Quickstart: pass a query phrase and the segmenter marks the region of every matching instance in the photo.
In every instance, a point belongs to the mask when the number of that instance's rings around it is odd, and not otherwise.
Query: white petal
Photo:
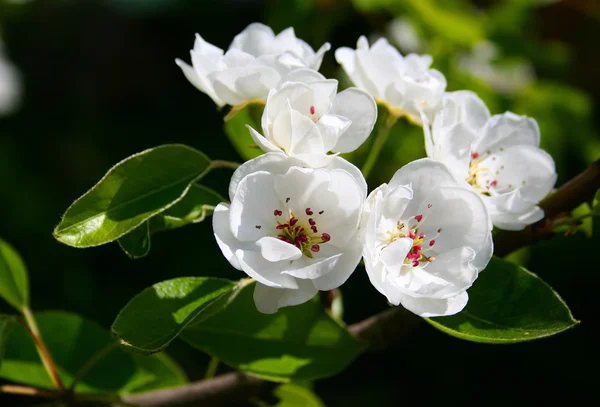
[[[318,71],[320,67],[325,53],[326,52],[331,49],[331,45],[328,42],[323,44],[315,54],[315,55],[311,62],[309,62],[308,66],[313,69]]]
[[[407,238],[399,238],[390,244],[381,251],[380,258],[387,272],[395,275],[399,274],[405,259],[413,244],[413,239]]]
[[[514,145],[506,148],[502,151],[483,161],[481,165],[488,169],[488,177],[497,181],[495,189],[500,194],[509,192],[518,188],[520,192],[520,197],[530,204],[536,204],[549,194],[556,181],[555,165],[551,155],[536,147],[527,145]]]
[[[480,272],[486,268],[493,255],[494,246],[493,241],[492,234],[490,233],[487,238],[485,243],[481,249],[477,253],[475,258],[471,264]]]
[[[213,88],[205,77],[200,77],[192,67],[180,59],[176,59],[175,61],[177,65],[181,68],[186,78],[191,84],[201,91],[205,93],[220,107],[224,106],[225,102],[218,97],[215,93]]]
[[[459,113],[458,120],[466,125],[470,130],[477,130],[483,127],[490,117],[490,113],[484,102],[473,92],[464,90],[465,91],[459,91],[448,93],[447,92],[446,97],[450,97],[455,100],[459,108]]]
[[[321,136],[314,122],[295,110],[290,109],[280,113],[275,119],[271,136],[273,140],[279,146],[288,154],[292,156],[296,154],[322,154],[326,153]]]
[[[406,295],[402,296],[401,303],[406,309],[420,316],[425,317],[447,316],[456,314],[464,309],[468,301],[468,294],[464,292],[454,297],[443,299],[437,299],[421,297],[413,297]]]
[[[413,198],[413,189],[408,186],[401,185],[392,189],[386,194],[382,203],[382,216],[392,219],[396,221],[403,215],[408,205]]]
[[[445,280],[452,284],[451,286],[431,296],[437,298],[444,298],[453,296],[464,291],[471,286],[478,276],[479,269],[472,264],[476,257],[476,253],[471,247],[458,247],[435,256],[435,260],[428,264],[424,270],[428,273],[434,276]]]
[[[248,125],[246,125],[250,133],[253,140],[263,151],[268,152],[278,152],[282,150],[270,142],[270,141]]]
[[[212,218],[213,231],[218,245],[224,256],[231,264],[236,269],[241,270],[241,265],[234,254],[237,249],[244,245],[244,243],[237,240],[231,232],[229,221],[229,205],[221,202],[215,209]]]
[[[236,36],[230,46],[230,49],[235,48],[239,49],[252,55],[257,56],[267,53],[270,48],[275,36],[271,28],[265,25],[258,23],[252,23],[245,28],[241,33]]]
[[[425,233],[426,244],[437,234],[439,229],[443,229],[437,238],[433,249],[434,253],[442,253],[458,247],[466,246],[471,248],[476,252],[482,249],[491,230],[487,208],[478,194],[470,190],[457,187],[440,187],[430,193],[421,203],[415,214],[420,214],[424,216],[419,226],[419,231]]]
[[[205,41],[200,35],[196,33],[196,36],[193,49],[194,51],[211,59],[215,61],[219,59],[223,56],[223,51],[222,49],[211,44]]]
[[[220,72],[216,72],[213,77],[213,85],[217,95],[231,105],[239,104],[246,100],[255,99],[266,99],[270,89],[274,88],[280,79],[279,73],[271,67],[264,66],[257,63],[255,64],[250,64],[244,67],[234,68],[230,68]]]
[[[319,290],[327,291],[339,287],[346,282],[346,281],[355,270],[359,263],[361,258],[361,241],[357,235],[356,237],[347,244],[341,257],[338,261],[333,270],[326,274],[312,281]]]
[[[252,250],[236,250],[235,254],[244,272],[257,281],[261,283],[272,287],[296,289],[298,286],[296,279],[281,272],[285,264],[270,262],[263,257],[260,252]]]
[[[313,83],[313,82],[325,80],[326,78],[316,70],[308,68],[300,68],[291,71],[282,77],[281,83],[290,82],[299,82],[307,84]]]
[[[335,156],[327,163],[327,168],[331,170],[340,169],[346,172],[351,176],[352,176],[359,186],[361,193],[361,199],[364,200],[367,195],[367,184],[365,179],[360,169],[348,161],[340,157]]]
[[[342,116],[330,114],[326,114],[321,116],[316,125],[322,138],[324,147],[324,151],[331,151],[339,140],[341,135],[347,131],[351,125],[351,121]]]
[[[352,124],[343,134],[331,150],[335,152],[351,152],[358,148],[369,136],[373,130],[377,117],[377,106],[373,97],[364,91],[357,88],[349,88],[336,95],[330,113],[345,117],[350,120]]]
[[[265,171],[274,174],[285,174],[291,166],[302,166],[302,161],[288,157],[284,154],[280,152],[271,152],[259,156],[251,160],[247,161],[235,170],[230,181],[229,188],[229,197],[232,201],[236,191],[241,180],[249,174],[259,171]]]
[[[291,244],[270,236],[264,236],[255,243],[260,248],[261,254],[265,259],[271,262],[275,262],[287,260],[294,260],[298,259],[302,256],[302,252],[295,246]]]
[[[265,171],[258,171],[247,176],[242,179],[232,199],[230,210],[231,231],[236,238],[243,241],[256,241],[262,237],[274,231],[277,224],[273,213],[275,209],[280,209],[283,207],[274,190],[274,179],[273,175]]]
[[[313,280],[328,274],[334,269],[342,255],[341,253],[327,258],[317,258],[309,259],[305,257],[293,262],[290,267],[286,268],[282,273],[301,279],[308,279]]]
[[[534,119],[523,116],[519,116],[511,112],[507,112],[501,115],[496,115],[492,116],[481,130],[481,137],[473,144],[473,151],[483,154],[489,151],[497,154],[500,149],[518,145],[538,147],[540,142],[540,132],[537,123]]]
[[[257,282],[254,292],[254,299],[257,309],[261,312],[267,314],[272,314],[276,312],[282,307],[298,305],[306,302],[314,297],[318,291],[314,286],[310,280],[300,280],[298,283],[298,289],[282,289],[270,287]]]

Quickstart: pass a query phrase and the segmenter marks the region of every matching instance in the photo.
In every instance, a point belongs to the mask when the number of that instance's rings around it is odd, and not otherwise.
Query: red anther
[[[429,256],[428,258],[427,256],[427,261],[429,262],[433,262],[435,259],[435,257],[433,256]]]
[[[297,226],[294,228],[295,232],[299,232],[301,230],[301,226]]]
[[[280,240],[284,241],[288,243],[291,243],[289,239],[286,237],[282,235],[278,235],[277,238]]]
[[[311,251],[314,252],[319,252],[320,250],[320,246],[317,244],[311,246]]]
[[[274,216],[280,216],[282,215],[282,211],[276,209],[275,211],[274,209]]]
[[[432,247],[434,246],[436,242],[435,239],[433,239],[429,242],[429,246]]]
[[[416,245],[413,247],[416,253],[418,250],[419,252],[422,250],[422,246],[420,245]]]
[[[318,230],[316,226],[311,226],[312,231],[316,234],[317,232],[318,234]]]
[[[471,154],[471,158],[474,160],[478,158],[479,157],[479,153],[475,152],[472,152]]]
[[[315,113],[315,108],[314,106],[310,106],[310,111],[311,115],[314,115]]]
[[[418,265],[420,264],[418,260],[413,260],[412,265],[414,267],[420,266]]]
[[[415,239],[416,237],[416,232],[415,234],[414,230],[410,230],[409,232],[409,236],[411,239]]]
[[[422,239],[423,239],[425,235],[424,232],[422,232],[419,234],[419,238]]]
[[[276,229],[280,229],[279,230],[287,228],[289,226],[286,224],[280,224],[276,226]]]
[[[416,215],[415,218],[417,221],[418,222],[420,222],[422,220],[423,216],[424,215]]]
[[[294,226],[298,221],[298,219],[294,217],[293,216],[290,220],[290,226]]]
[[[313,211],[309,208],[306,208],[305,211],[306,214],[310,216],[311,215],[313,215]]]
[[[298,236],[298,238],[301,242],[305,242],[309,239],[308,238],[306,235],[302,234]]]
[[[321,215],[324,213],[324,210],[322,210],[318,212],[320,216]]]
[[[331,238],[329,234],[327,233],[323,233],[321,237],[321,239],[325,242],[331,241],[330,240]]]
[[[308,221],[311,226],[312,226],[316,225],[316,221],[315,223],[314,219],[310,218],[309,217]]]
[[[261,229],[262,226],[260,225],[255,225],[256,230],[257,229]]]
[[[491,182],[490,185],[492,187],[496,187],[498,183],[498,182],[499,181],[495,180]]]

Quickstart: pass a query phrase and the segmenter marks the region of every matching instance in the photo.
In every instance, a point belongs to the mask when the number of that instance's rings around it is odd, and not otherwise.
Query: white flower
[[[358,232],[359,220],[366,195],[366,183],[360,171],[350,163],[338,157],[333,158],[327,167],[318,169],[303,168],[301,161],[288,157],[281,153],[267,153],[245,163],[236,170],[231,181],[229,191],[231,204],[220,203],[213,214],[213,229],[218,244],[222,252],[233,267],[244,272],[257,281],[254,296],[257,309],[264,313],[274,313],[281,307],[301,304],[314,297],[318,290],[331,290],[343,284],[357,266],[361,256],[361,244]]]
[[[426,317],[452,315],[462,310],[468,302],[467,290],[487,264],[492,255],[491,226],[485,205],[476,193],[460,187],[444,164],[425,158],[408,164],[396,172],[389,184],[384,184],[372,191],[367,199],[361,222],[361,233],[363,237],[363,255],[367,272],[372,283],[394,305],[402,304],[405,308],[418,315]]]
[[[3,51],[3,46],[0,42],[0,116],[12,113],[19,107],[21,99],[21,77],[17,68],[8,60]]]
[[[269,93],[262,119],[262,126],[264,137],[248,126],[254,141],[266,152],[282,151],[291,157],[295,157],[314,167],[325,165],[331,156],[327,156],[327,152],[343,153],[353,151],[363,143],[372,131],[377,118],[377,107],[373,98],[367,93],[357,88],[350,88],[336,94],[338,83],[335,79],[327,80],[319,74],[315,72],[319,77],[303,77],[304,82],[286,82]]]
[[[420,111],[422,110],[431,118],[442,99],[446,86],[446,79],[438,70],[428,68],[432,62],[431,56],[425,55],[410,54],[404,57],[384,38],[379,38],[370,49],[366,38],[362,35],[358,41],[356,50],[344,47],[336,50],[335,54],[336,60],[340,63],[355,85],[365,90],[374,97],[388,104],[393,109],[398,109],[409,116],[414,121],[421,123]]]
[[[197,88],[211,97],[218,106],[237,105],[252,99],[266,99],[270,89],[274,88],[293,70],[301,68],[319,69],[324,53],[331,48],[328,42],[315,53],[309,45],[296,37],[293,28],[288,28],[277,35],[267,26],[253,22],[235,37],[227,52],[207,42],[197,33],[193,50],[190,52],[193,67],[178,59],[176,61],[189,81]]]
[[[543,218],[544,212],[536,205],[552,190],[557,178],[554,161],[549,154],[539,148],[540,138],[539,127],[534,119],[508,112],[500,115],[491,116],[486,106],[474,93],[467,91],[446,93],[442,107],[436,116],[430,132],[429,125],[424,125],[427,155],[446,164],[459,182],[465,187],[471,188],[482,196],[495,226],[509,230],[519,230]]]

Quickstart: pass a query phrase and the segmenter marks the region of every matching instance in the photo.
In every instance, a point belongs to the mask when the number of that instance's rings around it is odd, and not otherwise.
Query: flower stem
[[[228,161],[224,160],[212,160],[210,166],[212,168],[222,168],[237,169],[241,164],[237,162]]]
[[[367,178],[374,166],[385,143],[386,142],[391,130],[397,122],[398,116],[391,114],[387,111],[387,118],[380,117],[380,123],[378,127],[378,132],[364,164],[362,170],[364,177]]]
[[[55,398],[59,397],[60,395],[59,393],[52,391],[45,390],[32,387],[16,385],[7,385],[9,384],[0,386],[0,393],[12,394],[30,396],[36,397]]]
[[[209,379],[214,377],[216,373],[219,363],[220,362],[218,358],[214,357],[212,357],[210,361],[204,376],[204,380]]]
[[[39,330],[31,309],[27,306],[25,306],[22,311],[25,319],[27,329],[33,339],[42,362],[55,388],[63,392],[65,388],[60,378],[55,364],[40,335]]]
[[[73,380],[70,386],[69,391],[73,392],[75,390],[76,386],[94,367],[111,353],[119,345],[117,341],[113,341],[104,347],[100,349],[89,359],[86,362],[79,370]]]

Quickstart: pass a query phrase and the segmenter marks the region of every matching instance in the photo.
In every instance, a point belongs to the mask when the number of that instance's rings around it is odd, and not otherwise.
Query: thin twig
[[[10,394],[30,396],[36,397],[55,398],[59,397],[60,393],[52,391],[35,388],[31,387],[16,385],[5,385],[0,385],[0,393],[5,393]]]
[[[65,388],[58,373],[56,365],[51,355],[42,339],[36,322],[31,309],[27,306],[25,306],[22,311],[25,319],[26,325],[25,327],[34,341],[37,350],[43,364],[55,388],[63,392]]]
[[[210,361],[207,369],[204,376],[204,380],[209,379],[214,377],[217,371],[219,363],[220,362],[218,358],[214,357],[212,357]]]

